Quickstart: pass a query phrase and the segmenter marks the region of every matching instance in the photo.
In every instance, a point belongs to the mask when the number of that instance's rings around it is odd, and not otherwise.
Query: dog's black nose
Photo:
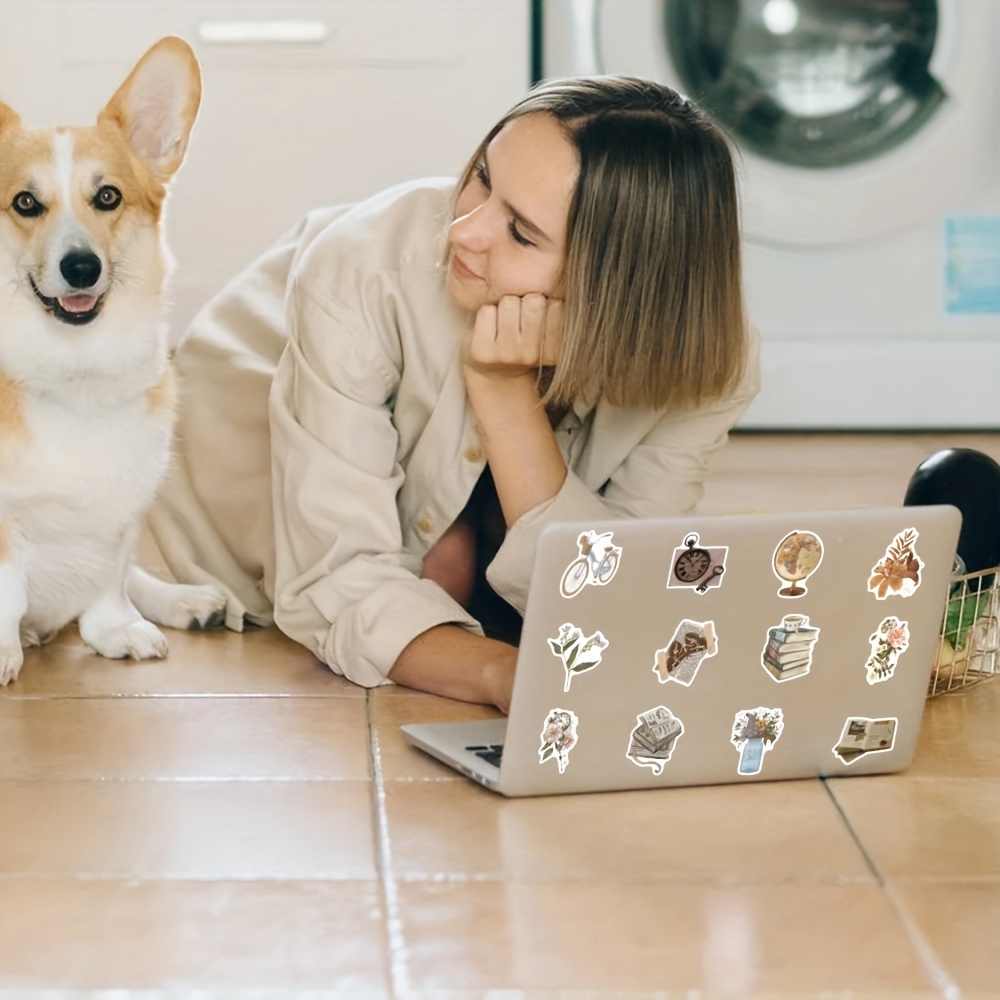
[[[101,271],[101,261],[92,251],[71,251],[64,256],[60,262],[60,270],[64,278],[71,287],[78,289],[88,288],[94,285],[100,277]]]

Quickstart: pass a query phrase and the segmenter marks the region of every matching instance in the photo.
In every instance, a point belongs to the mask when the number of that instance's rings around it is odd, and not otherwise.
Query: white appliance
[[[173,322],[180,329],[209,296],[313,206],[354,200],[397,182],[426,175],[457,174],[492,123],[525,94],[530,84],[530,0],[37,0],[0,0],[0,99],[16,109],[28,125],[89,124],[146,48],[164,34],[178,34],[193,43],[205,76],[203,106],[185,164],[176,180],[168,211],[170,243],[179,265],[174,282]]]
[[[739,145],[745,246],[745,281],[749,314],[762,330],[763,391],[740,425],[759,428],[995,428],[1000,426],[1000,15],[999,0],[543,0],[543,72],[547,77],[583,73],[622,73],[657,79],[702,102]]]

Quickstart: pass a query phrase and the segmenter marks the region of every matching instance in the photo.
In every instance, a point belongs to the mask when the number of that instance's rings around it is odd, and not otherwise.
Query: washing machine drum
[[[944,90],[928,69],[938,30],[937,0],[665,0],[665,31],[671,57],[688,93],[710,112],[742,145],[767,158],[798,167],[836,167],[875,157],[906,140],[925,124],[945,98]]]

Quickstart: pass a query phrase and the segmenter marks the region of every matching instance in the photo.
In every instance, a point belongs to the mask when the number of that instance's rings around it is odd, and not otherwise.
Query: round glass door
[[[745,148],[781,164],[810,168],[839,167],[880,156],[918,132],[947,96],[929,68],[938,30],[938,0],[665,0],[666,35],[671,56],[686,92],[701,104]]]

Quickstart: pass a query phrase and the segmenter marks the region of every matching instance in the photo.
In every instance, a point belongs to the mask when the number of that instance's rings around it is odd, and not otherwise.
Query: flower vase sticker
[[[589,529],[578,536],[577,543],[579,550],[579,555],[566,569],[561,579],[560,590],[564,597],[571,598],[578,594],[586,584],[600,586],[608,584],[614,576],[620,564],[622,549],[612,543],[613,532],[598,533]]]
[[[775,574],[784,584],[777,592],[781,598],[797,598],[807,594],[807,588],[804,584],[805,580],[815,572],[823,558],[823,545],[819,536],[812,532],[796,530],[791,532],[777,544],[773,557],[773,569]]]
[[[762,667],[779,683],[807,674],[811,669],[813,652],[821,630],[809,624],[809,617],[805,615],[785,615],[779,625],[769,628],[761,656]]]
[[[573,675],[591,670],[600,664],[603,652],[610,643],[601,632],[597,631],[590,636],[584,637],[582,629],[570,623],[564,623],[560,628],[558,636],[547,640],[553,654],[561,659],[566,673],[564,691],[568,693]]]
[[[632,730],[626,756],[638,766],[649,766],[655,775],[660,775],[670,758],[677,740],[684,732],[684,724],[662,705],[637,715],[637,726]]]
[[[920,585],[920,574],[924,564],[915,551],[915,546],[919,533],[915,528],[908,528],[896,535],[893,541],[888,547],[882,560],[873,567],[867,589],[881,601],[893,595],[905,598],[911,596]]]
[[[556,707],[549,712],[544,724],[539,752],[540,764],[552,758],[556,761],[560,775],[567,768],[569,752],[578,742],[577,728],[578,719],[574,712]]]
[[[709,589],[721,586],[721,576],[725,572],[728,546],[707,547],[702,545],[698,533],[691,533],[684,540],[683,544],[674,550],[670,574],[666,585],[668,589],[693,589],[696,593],[703,594]]]
[[[832,751],[846,766],[870,753],[891,751],[898,723],[897,718],[875,719],[863,717],[850,717],[846,721],[840,738]]]
[[[753,775],[759,773],[762,767],[765,753],[771,749],[780,736],[784,726],[782,709],[778,708],[758,707],[754,709],[744,710],[736,713],[732,733],[731,741],[740,753],[738,775]]]
[[[908,648],[909,638],[908,623],[892,616],[883,619],[878,628],[869,638],[871,653],[866,664],[868,685],[872,685],[889,680],[893,676],[900,655]]]
[[[714,621],[699,622],[685,618],[678,625],[670,642],[667,646],[655,652],[652,670],[656,673],[661,683],[673,680],[686,686],[690,686],[703,660],[716,654],[718,650]]]

